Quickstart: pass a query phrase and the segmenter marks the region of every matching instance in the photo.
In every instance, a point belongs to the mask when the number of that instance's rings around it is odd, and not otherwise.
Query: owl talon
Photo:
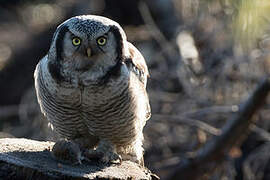
[[[119,155],[113,152],[107,152],[107,153],[103,155],[103,156],[100,160],[102,163],[107,164],[119,164],[119,166],[122,162],[122,157]]]
[[[103,164],[121,164],[122,162],[122,157],[119,155],[113,152],[107,152],[105,153],[101,151],[97,150],[88,150],[83,153],[83,156],[90,161],[93,160],[97,160]]]
[[[83,154],[83,156],[89,160],[99,160],[103,157],[103,153],[99,151],[93,150],[86,150]]]
[[[71,141],[64,139],[57,141],[54,145],[51,152],[53,157],[57,160],[61,162],[66,164],[77,165],[81,164],[81,160],[83,159],[81,155],[81,152],[79,146],[75,143]]]

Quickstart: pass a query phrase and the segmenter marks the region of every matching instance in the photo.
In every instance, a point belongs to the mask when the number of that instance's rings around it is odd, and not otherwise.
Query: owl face
[[[49,51],[48,57],[50,64],[51,73],[57,78],[64,78],[71,75],[87,72],[91,74],[104,72],[111,67],[115,66],[115,65],[123,55],[123,42],[127,40],[124,32],[118,23],[104,17],[88,15],[89,16],[80,16],[71,18],[60,25],[57,29],[54,35],[50,50]]]
[[[65,35],[62,42],[62,46],[63,48],[61,56],[63,61],[62,64],[64,68],[74,69],[76,71],[87,71],[93,68],[110,67],[116,63],[117,55],[116,49],[117,43],[114,34],[111,32],[103,32],[96,35],[92,37],[87,36],[87,34],[83,34],[73,30],[74,31],[68,31]]]

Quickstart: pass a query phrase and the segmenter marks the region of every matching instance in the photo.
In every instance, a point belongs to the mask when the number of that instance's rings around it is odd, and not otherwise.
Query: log
[[[121,165],[104,165],[97,162],[84,162],[79,165],[72,165],[64,164],[60,163],[53,158],[50,151],[55,142],[42,141],[38,141],[21,138],[4,138],[0,140],[0,179],[37,179],[41,180],[44,179],[48,180],[61,179],[82,179],[86,180],[95,179],[117,179],[121,180],[132,179],[143,179],[148,180],[153,179],[157,179],[157,177],[151,173],[147,168],[141,167],[137,164],[129,161],[123,161]]]

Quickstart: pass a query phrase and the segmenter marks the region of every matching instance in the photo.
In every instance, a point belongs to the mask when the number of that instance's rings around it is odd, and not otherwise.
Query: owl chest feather
[[[58,86],[52,92],[55,99],[57,106],[58,111],[62,111],[59,118],[54,118],[58,115],[53,114],[52,123],[56,128],[57,124],[68,129],[67,131],[74,136],[89,134],[96,136],[100,138],[107,139],[117,144],[127,144],[133,141],[138,133],[142,131],[143,125],[142,121],[145,119],[145,111],[138,112],[139,101],[144,99],[142,91],[132,87],[130,83],[130,77],[122,77],[111,80],[104,85],[94,84],[83,87],[77,87],[69,88]],[[142,103],[141,106],[146,103]]]

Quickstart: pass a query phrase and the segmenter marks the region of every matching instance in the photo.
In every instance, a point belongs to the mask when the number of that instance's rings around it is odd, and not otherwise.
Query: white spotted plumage
[[[96,147],[95,151],[101,151],[105,157],[105,161],[113,161],[116,154],[126,159],[130,160],[143,164],[143,150],[142,146],[143,138],[143,128],[146,122],[150,117],[150,109],[149,102],[146,90],[146,81],[149,74],[144,58],[136,48],[126,40],[126,36],[119,24],[107,18],[98,16],[87,15],[74,17],[61,24],[57,29],[52,42],[51,47],[47,55],[38,64],[35,71],[35,85],[39,104],[43,113],[52,125],[56,133],[61,137],[77,142],[82,147],[92,149]],[[79,37],[82,41],[80,47],[73,47],[70,42],[73,36]],[[96,39],[101,36],[107,37],[107,44],[100,46],[96,43]],[[88,57],[84,54],[87,48],[91,48],[92,57]]]

